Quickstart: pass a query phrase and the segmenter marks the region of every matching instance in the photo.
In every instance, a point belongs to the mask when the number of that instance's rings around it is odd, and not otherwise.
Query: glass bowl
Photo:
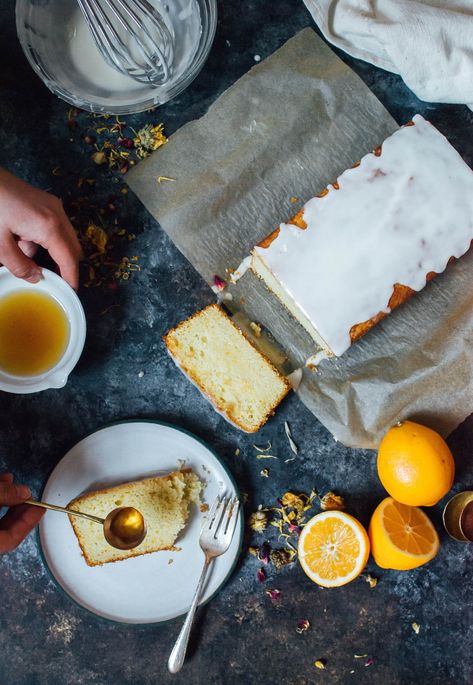
[[[137,82],[113,69],[102,58],[85,23],[76,0],[16,0],[16,22],[18,36],[25,55],[34,70],[53,93],[75,107],[97,113],[126,114],[144,111],[166,102],[184,90],[196,77],[208,56],[215,34],[217,18],[216,0],[161,0],[153,0],[153,5],[158,5],[174,28],[174,55],[171,79],[164,85],[155,87]]]

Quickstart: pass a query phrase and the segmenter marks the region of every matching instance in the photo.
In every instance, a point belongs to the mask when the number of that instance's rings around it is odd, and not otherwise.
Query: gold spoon
[[[32,500],[25,500],[27,504],[65,513],[70,515],[82,517],[93,521],[102,525],[105,538],[110,545],[121,550],[128,550],[138,546],[144,539],[147,533],[146,525],[142,514],[136,509],[132,507],[119,507],[112,510],[105,519],[89,514],[58,506],[43,502]]]

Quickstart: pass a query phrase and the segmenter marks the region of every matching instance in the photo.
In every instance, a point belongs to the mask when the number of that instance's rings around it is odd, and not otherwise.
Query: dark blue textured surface
[[[471,584],[473,546],[460,546],[442,535],[442,551],[430,565],[407,574],[378,570],[370,560],[368,570],[380,578],[373,590],[361,578],[341,590],[322,590],[310,583],[297,565],[269,573],[265,585],[255,579],[259,561],[244,554],[230,583],[200,615],[188,660],[181,674],[172,678],[166,671],[167,657],[180,627],[180,621],[149,629],[114,625],[95,620],[59,593],[40,560],[33,536],[13,554],[0,558],[0,685],[140,685],[160,683],[287,685],[363,683],[385,685],[467,685],[473,681]],[[241,434],[221,419],[177,370],[166,354],[160,336],[172,325],[213,299],[212,293],[137,201],[130,196],[119,207],[120,222],[138,235],[129,254],[139,254],[143,272],[114,291],[104,288],[80,290],[90,329],[84,354],[65,389],[29,396],[0,395],[0,471],[9,469],[38,493],[50,470],[75,442],[106,423],[126,418],[156,418],[179,424],[205,440],[221,455],[248,496],[248,512],[260,504],[271,504],[286,490],[334,489],[344,495],[349,510],[367,524],[370,513],[384,494],[375,474],[375,453],[341,447],[293,395],[257,436],[258,445],[271,439],[276,455],[289,456],[283,421],[288,421],[301,452],[296,461],[256,461],[252,437]],[[93,167],[88,147],[65,124],[68,106],[51,95],[27,65],[15,37],[13,0],[0,0],[0,163],[27,180],[62,196],[67,203],[79,171],[98,178],[93,191],[100,201],[117,191],[113,173]],[[214,48],[202,73],[186,91],[154,115],[170,134],[186,122],[203,114],[214,99],[254,64],[254,55],[266,57],[312,20],[301,2],[219,2],[219,21]],[[400,124],[419,111],[441,129],[469,163],[473,164],[472,113],[464,106],[440,106],[419,102],[398,77],[338,53],[360,75]],[[457,460],[457,490],[473,485],[472,449],[473,421],[469,418],[448,440]],[[294,628],[300,618],[309,618],[312,628],[299,636]],[[264,590],[276,587],[282,591],[280,601],[273,604]],[[149,114],[125,118],[136,128],[149,119]],[[375,659],[369,668],[353,654],[366,654]],[[313,661],[326,659],[325,671],[314,669]],[[441,506],[431,512],[439,531]],[[260,477],[261,467],[269,466],[270,478]],[[414,620],[422,627],[418,636],[411,628]],[[50,172],[60,165],[60,178]]]

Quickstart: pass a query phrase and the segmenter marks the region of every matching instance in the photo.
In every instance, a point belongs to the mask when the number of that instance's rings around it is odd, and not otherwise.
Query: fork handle
[[[176,673],[181,669],[184,662],[190,634],[196,611],[202,592],[210,565],[213,559],[206,556],[203,568],[197,586],[193,600],[181,630],[168,660],[168,669],[170,673]]]

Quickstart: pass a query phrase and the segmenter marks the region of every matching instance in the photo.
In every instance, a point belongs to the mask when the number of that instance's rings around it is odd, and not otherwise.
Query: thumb
[[[15,276],[33,283],[38,282],[41,278],[41,271],[34,261],[27,256],[19,247],[12,234],[9,234],[6,240],[2,241],[0,245],[0,262]]]
[[[5,482],[0,482],[0,507],[5,506],[10,506],[20,504],[31,497],[31,491],[27,486]]]

